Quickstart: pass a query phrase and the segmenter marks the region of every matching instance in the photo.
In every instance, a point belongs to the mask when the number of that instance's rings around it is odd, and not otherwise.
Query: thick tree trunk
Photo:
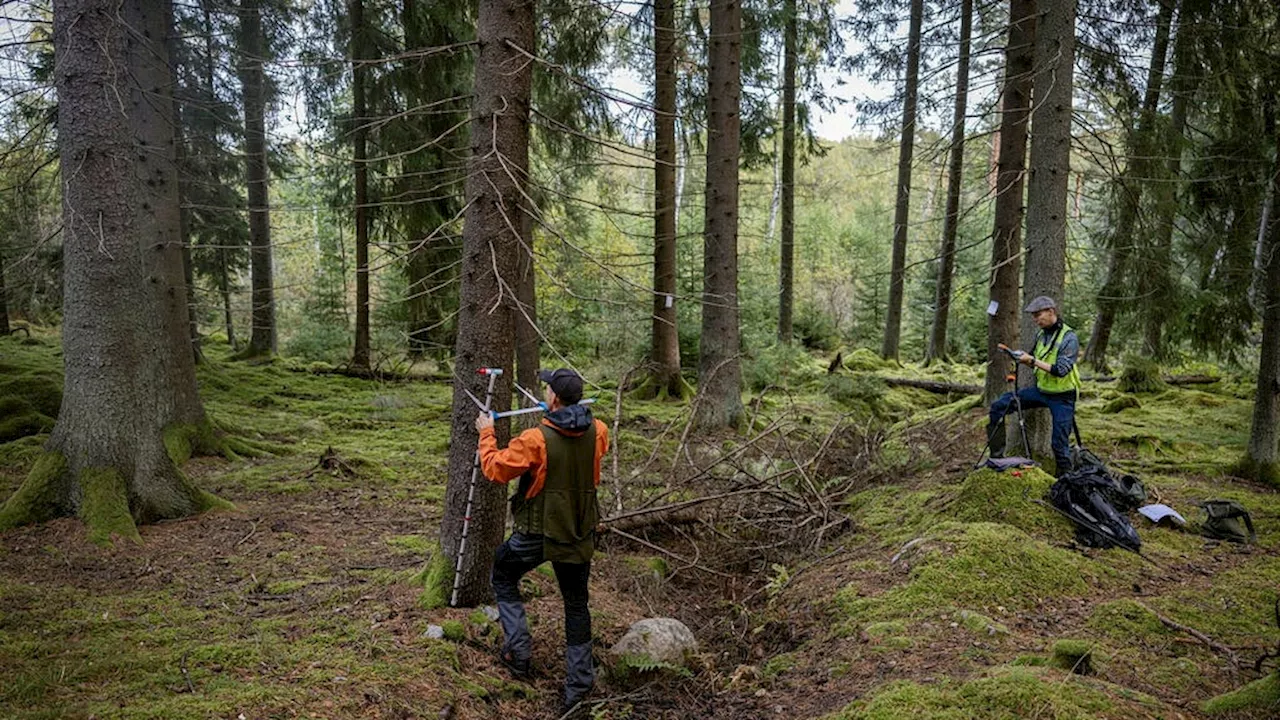
[[[948,173],[948,184],[935,299],[935,315],[926,356],[926,362],[947,358],[947,332],[959,215],[959,207],[963,177],[963,165],[972,26],[973,0],[962,0],[959,56],[957,64],[956,89]]]
[[[441,527],[441,553],[450,570],[445,579],[452,588],[454,564],[459,553],[477,439],[474,423],[478,412],[464,391],[484,397],[486,380],[474,373],[480,367],[510,368],[513,354],[513,299],[509,293],[516,283],[515,267],[518,250],[521,184],[527,183],[530,105],[532,68],[524,53],[533,53],[534,2],[530,0],[481,0],[477,22],[478,49],[472,122],[472,154],[467,174],[466,194],[468,201],[464,227],[461,298],[455,359],[456,367],[445,513]],[[500,542],[504,530],[505,488],[480,478],[475,493],[468,538],[462,564],[458,604],[470,607],[491,597],[489,573],[493,551]],[[506,374],[495,385],[494,408],[501,410],[510,406],[511,386]],[[448,588],[431,588],[431,592],[450,597]]]
[[[366,89],[368,78],[366,29],[363,0],[349,0],[353,78],[353,145],[356,248],[356,316],[355,339],[352,366],[356,369],[367,369],[370,363],[369,288],[368,266],[369,214],[367,147],[368,124],[366,102]]]
[[[1010,27],[1006,50],[1006,61],[1001,101],[1002,113],[997,150],[996,189],[988,330],[988,361],[983,402],[988,405],[1007,389],[1006,373],[1008,366],[1005,356],[996,346],[1001,343],[1012,346],[1018,339],[1019,286],[1027,130],[1031,106],[1032,74],[1034,68],[1035,0],[1010,0]]]
[[[699,397],[696,402],[697,424],[705,428],[737,427],[742,418],[738,291],[738,264],[737,249],[739,182],[741,73],[740,68],[742,13],[741,0],[712,0],[710,7],[710,31],[708,69],[708,126],[704,244],[704,283],[699,364]]]
[[[1098,297],[1098,312],[1083,360],[1101,372],[1108,372],[1107,353],[1112,327],[1121,306],[1121,298],[1124,293],[1132,249],[1136,241],[1134,231],[1141,208],[1142,182],[1150,177],[1156,145],[1153,141],[1154,125],[1164,75],[1174,0],[1168,0],[1161,5],[1142,105],[1138,120],[1127,141],[1128,157],[1118,185],[1119,210],[1113,233],[1106,277]]]
[[[793,323],[795,200],[796,109],[797,11],[795,0],[784,0],[783,11],[785,25],[784,35],[783,96],[782,101],[783,119],[781,163],[781,229],[779,314],[778,337],[781,342],[788,344],[792,341]]]
[[[1177,191],[1180,175],[1189,100],[1194,90],[1196,61],[1191,36],[1192,19],[1187,11],[1193,3],[1179,2],[1179,31],[1174,42],[1173,73],[1170,82],[1171,105],[1167,141],[1162,154],[1167,158],[1166,177],[1154,187],[1156,218],[1150,257],[1140,277],[1138,289],[1143,298],[1144,320],[1143,353],[1157,360],[1164,358],[1163,326],[1175,304],[1172,260],[1172,243],[1175,221],[1178,210]]]
[[[245,351],[246,356],[267,355],[276,351],[276,337],[269,214],[269,182],[266,154],[265,128],[266,92],[263,65],[265,42],[263,37],[261,0],[242,0],[239,10],[240,22],[240,46],[239,73],[243,91],[247,198],[248,202],[251,268],[252,326],[249,344]]]
[[[1066,265],[1067,204],[1070,165],[1076,0],[1060,0],[1042,5],[1037,22],[1035,52],[1034,98],[1029,160],[1023,298],[1025,302],[1042,294],[1054,298],[1062,312]],[[1050,458],[1051,421],[1046,408],[1026,412],[1028,439],[1032,447],[1023,451],[1034,457]],[[1030,313],[1021,313],[1021,347],[1032,349],[1038,329]],[[1035,384],[1034,373],[1028,372],[1021,375],[1023,385]]]
[[[907,248],[912,164],[916,123],[918,82],[923,11],[923,0],[911,0],[909,32],[901,136],[896,187],[896,199],[892,247],[892,259],[886,324],[881,355],[888,359],[897,359],[899,354],[905,278],[906,252]]]
[[[1277,443],[1280,436],[1280,221],[1273,220],[1268,228],[1266,249],[1263,253],[1265,268],[1263,322],[1263,334],[1250,436],[1241,473],[1274,484],[1280,484],[1280,464],[1277,460]],[[1280,134],[1277,138],[1277,170],[1272,177],[1271,190],[1274,205],[1280,201]]]
[[[0,510],[0,529],[70,514],[82,516],[94,541],[108,542],[115,536],[138,539],[136,524],[186,515],[219,502],[191,485],[174,464],[175,445],[190,441],[189,422],[204,424],[189,346],[181,262],[170,77],[164,40],[173,21],[169,2],[85,0],[58,0],[54,12],[59,153],[65,168],[77,168],[64,178],[64,307],[63,346],[65,389],[58,419],[44,454],[21,487]]]
[[[516,287],[517,305],[514,309],[513,321],[515,329],[516,378],[519,384],[535,394],[539,392],[538,371],[540,367],[540,339],[537,325],[536,270],[533,251],[534,247],[534,208],[527,207],[527,201],[521,203],[522,207],[519,213],[520,238],[516,253]],[[541,421],[537,415],[522,416],[529,427]]]
[[[654,9],[655,93],[655,128],[654,285],[650,358],[652,369],[648,385],[653,395],[683,398],[685,393],[681,370],[675,299],[677,291],[677,176],[676,131],[677,97],[676,90],[676,56],[677,44],[675,0],[655,0]]]

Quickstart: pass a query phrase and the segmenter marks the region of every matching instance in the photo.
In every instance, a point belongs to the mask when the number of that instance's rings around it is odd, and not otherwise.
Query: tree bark
[[[477,21],[477,57],[471,131],[472,152],[467,174],[467,207],[463,236],[463,253],[450,452],[444,517],[441,526],[441,552],[451,571],[458,556],[477,440],[474,424],[477,412],[465,391],[484,397],[486,380],[474,372],[479,367],[510,368],[513,354],[515,265],[519,246],[519,218],[523,184],[527,182],[532,65],[524,53],[533,53],[534,4],[533,0],[481,0]],[[489,577],[492,553],[501,540],[504,527],[505,488],[480,478],[471,512],[470,533],[463,556],[458,605],[472,606],[491,597]],[[502,411],[510,406],[511,384],[505,373],[496,383],[493,407]],[[507,435],[504,423],[499,432],[500,445]],[[448,598],[449,589],[433,588]],[[452,571],[447,576],[452,588]]]
[[[793,330],[795,193],[796,115],[797,11],[796,0],[785,0],[783,4],[784,37],[783,92],[782,102],[783,118],[781,160],[781,228],[779,313],[778,336],[780,343],[791,344]]]
[[[955,251],[963,176],[963,166],[972,26],[973,0],[962,0],[959,56],[957,64],[956,89],[948,173],[948,184],[940,254],[940,262],[936,286],[934,322],[926,355],[926,363],[947,358],[947,334],[955,260]]]
[[[904,292],[906,256],[908,233],[912,162],[916,127],[918,82],[923,11],[923,0],[911,0],[909,31],[901,136],[896,187],[896,199],[892,247],[892,260],[885,333],[882,348],[882,356],[887,359],[897,359],[899,355]]]
[[[367,147],[368,123],[366,101],[368,74],[366,38],[368,32],[364,18],[364,5],[362,0],[350,0],[348,8],[351,27],[351,46],[353,77],[353,147],[356,248],[356,315],[355,338],[352,366],[357,369],[367,369],[370,363],[369,290],[368,264],[369,214]]]
[[[1280,221],[1272,220],[1267,233],[1267,245],[1264,253],[1265,279],[1264,285],[1263,332],[1250,436],[1242,474],[1274,484],[1280,484],[1280,466],[1277,462],[1277,443],[1280,436]],[[1280,201],[1280,132],[1276,139],[1277,163],[1271,182],[1271,191],[1273,206]]]
[[[653,365],[648,386],[655,396],[684,397],[685,392],[682,378],[677,323],[676,299],[677,285],[677,176],[676,124],[677,104],[676,81],[676,58],[677,42],[675,0],[654,0],[655,105],[655,127],[654,286],[650,359]]]
[[[1121,305],[1121,297],[1124,293],[1132,248],[1135,243],[1134,230],[1141,207],[1142,183],[1150,174],[1155,147],[1152,138],[1166,61],[1174,0],[1167,0],[1161,4],[1142,106],[1136,126],[1130,133],[1127,144],[1129,151],[1125,169],[1118,182],[1119,211],[1111,240],[1111,248],[1106,277],[1097,299],[1098,311],[1088,345],[1082,359],[1101,372],[1108,372],[1107,353],[1112,327]]]
[[[265,128],[266,92],[263,65],[265,42],[263,37],[261,0],[242,0],[239,10],[240,22],[240,46],[239,73],[242,86],[244,109],[244,144],[249,224],[251,271],[252,324],[250,340],[245,352],[246,356],[270,355],[276,351],[276,338],[269,212],[269,182],[266,154]]]
[[[64,303],[63,346],[65,389],[57,423],[41,457],[20,489],[0,508],[0,529],[75,513],[85,520],[91,540],[109,543],[113,537],[138,538],[136,524],[191,514],[220,502],[192,486],[174,465],[174,440],[185,439],[184,423],[205,420],[194,381],[194,362],[189,348],[181,261],[170,75],[165,40],[172,24],[172,8],[168,1],[59,0],[54,6],[55,81],[59,98],[58,139],[63,168],[77,168],[63,177]]]
[[[517,304],[513,317],[515,329],[516,378],[521,386],[536,394],[539,386],[538,373],[540,366],[540,339],[537,326],[536,271],[534,255],[534,208],[528,207],[528,201],[521,203],[519,214],[520,239],[516,252],[516,288]],[[539,416],[534,415],[521,416],[529,426],[540,422]]]
[[[0,336],[8,336],[12,331],[10,325],[10,321],[7,300],[7,293],[5,279],[5,265],[4,260],[5,244],[3,235],[0,235]]]
[[[1028,120],[1030,115],[1036,17],[1034,0],[1010,0],[1010,29],[1005,53],[1006,61],[1001,101],[1002,113],[997,148],[996,193],[993,230],[993,246],[988,327],[988,361],[983,402],[988,405],[1006,390],[1006,364],[1004,354],[997,348],[998,344],[1014,345],[1018,338],[1020,252]]]
[[[1037,20],[1035,51],[1034,99],[1029,157],[1023,300],[1047,294],[1058,302],[1061,316],[1065,281],[1068,185],[1070,170],[1073,72],[1076,0],[1060,0],[1043,5]],[[1032,456],[1050,457],[1051,422],[1046,408],[1026,411],[1028,439],[1032,447],[1022,450]],[[1021,347],[1032,348],[1039,330],[1030,313],[1021,313]],[[1034,373],[1021,373],[1022,385],[1035,384]],[[1015,431],[1012,422],[1006,426]]]
[[[741,70],[740,65],[742,22],[741,0],[712,0],[710,7],[710,29],[708,71],[708,126],[704,244],[704,283],[699,364],[699,395],[696,422],[702,428],[737,427],[742,418],[739,326],[737,246],[739,183]]]
[[[192,260],[192,237],[190,229],[190,213],[187,205],[185,177],[189,174],[186,165],[186,156],[181,103],[175,93],[173,102],[172,117],[174,122],[175,174],[179,207],[179,235],[181,246],[181,258],[185,287],[185,298],[188,321],[190,351],[196,365],[201,361],[201,348],[194,292],[194,268]],[[174,54],[173,49],[176,39],[171,31],[168,42],[171,58]]]

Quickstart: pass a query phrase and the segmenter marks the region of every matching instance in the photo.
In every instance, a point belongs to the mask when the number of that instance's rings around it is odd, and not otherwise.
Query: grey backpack
[[[1257,537],[1249,513],[1240,503],[1228,500],[1209,500],[1201,503],[1200,507],[1205,511],[1206,517],[1201,524],[1201,534],[1210,538],[1239,543],[1256,543]]]

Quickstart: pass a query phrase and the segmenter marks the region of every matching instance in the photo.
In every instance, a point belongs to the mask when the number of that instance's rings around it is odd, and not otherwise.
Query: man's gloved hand
[[[482,412],[478,416],[475,425],[477,432],[481,432],[486,428],[491,428],[494,424],[493,418],[487,413]]]

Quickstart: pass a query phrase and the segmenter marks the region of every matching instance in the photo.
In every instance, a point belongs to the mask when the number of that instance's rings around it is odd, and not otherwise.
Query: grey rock
[[[687,657],[698,650],[698,643],[690,629],[680,621],[670,618],[648,618],[633,624],[626,634],[611,648],[611,653],[616,656],[644,656],[656,662],[661,662],[685,666]]]

